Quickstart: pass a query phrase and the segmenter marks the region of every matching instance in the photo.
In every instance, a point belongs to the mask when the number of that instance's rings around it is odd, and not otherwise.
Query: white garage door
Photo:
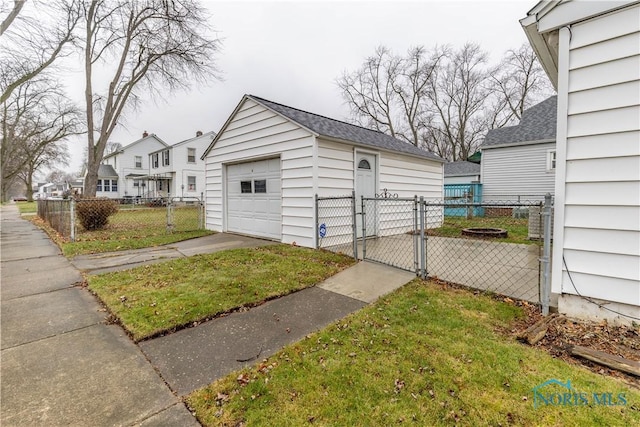
[[[279,158],[270,159],[227,166],[227,230],[229,231],[281,240],[281,171]]]

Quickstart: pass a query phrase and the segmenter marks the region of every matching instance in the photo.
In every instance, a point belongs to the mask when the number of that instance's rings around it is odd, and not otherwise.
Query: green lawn
[[[81,254],[98,253],[157,246],[211,234],[211,231],[198,229],[198,210],[194,208],[178,208],[174,209],[173,226],[172,231],[167,231],[167,207],[153,208],[140,207],[132,205],[124,205],[117,213],[109,217],[109,223],[103,230],[86,231],[78,224],[76,242],[62,242],[63,253],[69,257]],[[132,206],[138,207],[131,210]]]
[[[275,245],[259,248],[230,250],[211,254],[194,256],[124,271],[88,277],[89,288],[97,294],[135,339],[139,340],[245,306],[252,306],[269,299],[287,294],[317,284],[353,263],[354,259],[334,253],[284,245]]]
[[[585,369],[553,358],[543,351],[523,345],[501,332],[509,329],[512,322],[523,314],[520,308],[463,290],[445,289],[430,283],[417,280],[374,304],[299,342],[284,349],[253,367],[237,372],[189,395],[185,400],[204,426],[265,425],[290,426],[312,425],[331,426],[383,426],[403,424],[424,426],[449,425],[527,425],[587,426],[598,425],[625,426],[640,425],[640,393],[619,381],[595,374]],[[549,379],[570,380],[575,393],[584,393],[590,404],[582,406],[545,406],[534,408],[533,388]],[[623,406],[603,406],[594,404],[593,394],[610,393],[619,404],[618,393],[624,393],[627,404]],[[556,384],[542,389],[543,394],[567,392]]]
[[[428,235],[447,237],[454,237],[467,238],[461,234],[463,228],[499,228],[507,230],[508,234],[507,238],[493,239],[491,241],[513,243],[538,244],[538,241],[528,239],[528,219],[524,219],[508,217],[476,217],[469,219],[462,217],[455,217],[445,216],[442,227],[427,230]]]
[[[37,204],[36,200],[31,202],[16,202],[16,206],[17,206],[21,214],[29,214],[36,213],[37,211]]]

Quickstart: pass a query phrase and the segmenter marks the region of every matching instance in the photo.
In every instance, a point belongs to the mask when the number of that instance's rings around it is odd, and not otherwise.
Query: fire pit
[[[488,238],[507,238],[508,234],[507,230],[503,229],[495,228],[467,228],[462,230],[462,235],[467,236],[473,237]]]

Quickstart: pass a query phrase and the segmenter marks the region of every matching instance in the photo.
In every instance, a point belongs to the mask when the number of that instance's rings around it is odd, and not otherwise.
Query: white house
[[[541,1],[520,21],[531,44],[558,92],[556,150],[555,221],[552,269],[552,291],[559,294],[559,311],[576,317],[602,318],[627,323],[640,322],[640,1]]]
[[[205,133],[198,131],[195,137],[182,141],[167,147],[163,147],[148,154],[149,173],[147,178],[149,190],[153,195],[165,197],[167,196],[189,198],[195,197],[199,198],[204,191],[205,185],[205,165],[201,157],[215,136],[213,131]]]
[[[357,196],[372,196],[385,190],[401,197],[423,196],[441,199],[443,189],[443,159],[385,134],[276,103],[252,95],[245,95],[230,116],[203,156],[206,162],[206,225],[208,229],[253,235],[308,247],[316,247],[315,194],[322,197],[348,195],[355,191]]]
[[[145,197],[149,196],[148,182],[143,178],[149,175],[149,152],[155,151],[161,148],[170,147],[155,134],[144,132],[141,138],[115,151],[104,156],[102,164],[111,167],[99,169],[96,197],[120,198],[127,197]]]
[[[524,111],[518,125],[494,129],[488,132],[480,148],[482,153],[481,172],[481,181],[484,201],[499,200],[512,200],[520,196],[520,200],[542,200],[547,193],[554,195],[556,159],[556,133],[557,97],[553,96]]]
[[[479,183],[481,179],[481,168],[480,164],[467,161],[458,161],[454,162],[449,162],[444,164],[444,184],[464,184]]]

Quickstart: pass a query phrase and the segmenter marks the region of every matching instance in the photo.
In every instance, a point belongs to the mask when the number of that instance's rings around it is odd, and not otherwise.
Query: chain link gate
[[[532,200],[511,200],[477,203],[472,201],[426,200],[422,198],[400,198],[385,191],[377,197],[356,199],[355,195],[329,198],[316,198],[316,213],[318,232],[318,247],[344,253],[354,257],[377,262],[414,272],[420,277],[437,279],[541,304],[544,315],[548,313],[550,298],[550,271],[552,200],[550,195]]]

